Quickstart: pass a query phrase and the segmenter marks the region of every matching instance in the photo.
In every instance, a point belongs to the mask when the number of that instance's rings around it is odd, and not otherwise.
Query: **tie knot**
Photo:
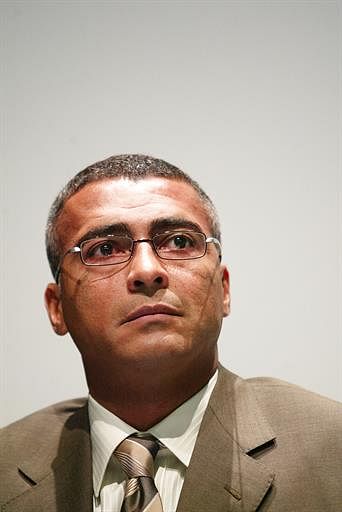
[[[129,478],[140,477],[147,477],[154,478],[154,461],[159,449],[159,444],[157,439],[150,434],[133,434],[120,443],[114,452],[114,454],[119,461],[122,468]]]

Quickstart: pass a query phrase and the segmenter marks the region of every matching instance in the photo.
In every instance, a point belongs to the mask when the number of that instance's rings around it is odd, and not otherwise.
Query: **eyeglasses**
[[[55,279],[57,283],[61,270],[62,262],[65,256],[70,253],[79,253],[82,263],[88,266],[98,266],[115,265],[129,261],[133,254],[136,243],[146,242],[151,244],[155,252],[161,259],[170,260],[179,260],[196,259],[202,257],[207,253],[207,243],[213,243],[217,246],[220,258],[221,256],[221,245],[218,239],[211,237],[207,237],[204,233],[192,231],[169,231],[163,233],[157,234],[148,239],[144,239],[134,240],[130,237],[125,235],[108,235],[83,241],[80,245],[70,248],[63,256],[55,274]]]

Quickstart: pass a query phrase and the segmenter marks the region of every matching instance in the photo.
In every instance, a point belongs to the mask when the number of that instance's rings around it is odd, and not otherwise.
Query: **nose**
[[[169,283],[168,274],[161,260],[155,252],[150,241],[143,241],[135,244],[134,253],[130,262],[130,267],[128,277],[128,288],[130,292],[139,292],[151,296],[159,289],[167,288]]]

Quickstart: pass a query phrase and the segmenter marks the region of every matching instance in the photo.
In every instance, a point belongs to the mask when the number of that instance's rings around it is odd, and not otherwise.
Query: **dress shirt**
[[[155,458],[155,483],[161,497],[164,512],[175,512],[176,510],[187,468],[189,464],[204,413],[208,404],[209,399],[217,380],[217,371],[204,387],[160,422],[152,427],[147,431],[156,437],[163,445]],[[94,512],[119,512],[123,501],[126,476],[122,470],[116,457],[112,455],[117,446],[127,437],[137,431],[98,403],[90,394],[89,397],[88,408],[89,414],[92,448],[93,484],[94,497],[93,508]]]

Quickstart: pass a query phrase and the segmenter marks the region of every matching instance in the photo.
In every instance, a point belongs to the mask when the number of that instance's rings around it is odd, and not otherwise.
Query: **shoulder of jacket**
[[[306,426],[309,430],[318,431],[334,432],[340,440],[342,446],[342,403],[336,401],[294,384],[278,379],[270,377],[256,377],[245,379],[238,376],[221,367],[230,395],[225,396],[234,396],[234,400],[239,400],[242,404],[247,396],[257,404],[261,413],[273,428],[281,430],[285,428],[302,429]]]
[[[31,439],[38,439],[40,434],[44,434],[48,431],[51,437],[58,435],[62,430],[67,422],[73,417],[78,418],[80,423],[87,421],[87,398],[78,398],[61,402],[48,406],[10,424],[0,430],[0,449],[10,446],[20,447],[20,445],[29,443]]]
[[[342,403],[327,397],[316,392],[305,388],[299,385],[295,384],[279,379],[271,377],[266,377],[255,377],[246,379],[242,379],[257,391],[255,392],[270,394],[275,394],[275,396],[280,396],[282,395],[303,398],[310,401],[330,404],[331,406],[342,407]]]
[[[266,417],[279,424],[283,421],[290,422],[294,425],[306,425],[310,428],[330,431],[341,432],[342,426],[342,403],[336,401],[304,388],[278,379],[267,377],[256,377],[244,381],[247,385],[251,387],[258,403]]]
[[[40,410],[3,428],[0,432],[0,478],[3,483],[0,493],[0,505],[26,492],[32,483],[36,484],[48,477],[55,468],[74,453],[78,454],[79,446],[89,446],[89,430],[87,398],[64,401]]]

